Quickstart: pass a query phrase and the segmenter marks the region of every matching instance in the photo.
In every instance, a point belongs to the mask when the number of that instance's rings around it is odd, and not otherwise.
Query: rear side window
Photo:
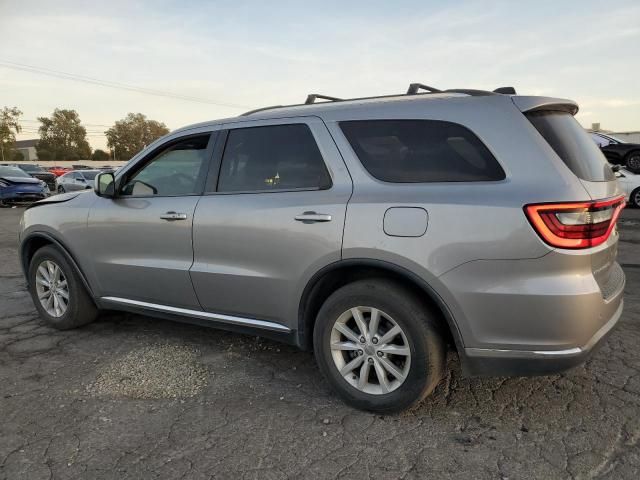
[[[331,181],[320,152],[313,136],[308,126],[304,124],[289,124],[272,126],[230,129],[223,156],[218,185],[218,192],[256,192],[304,189],[325,189],[331,187]]]
[[[469,130],[461,125],[445,121],[427,120],[369,120],[340,122],[340,127],[366,170],[377,179],[388,182],[401,183],[497,181],[505,178],[505,173],[484,144]]]
[[[528,112],[526,116],[571,171],[580,179],[593,182],[614,180],[615,176],[606,159],[596,144],[574,118],[571,114],[564,112],[552,111]]]

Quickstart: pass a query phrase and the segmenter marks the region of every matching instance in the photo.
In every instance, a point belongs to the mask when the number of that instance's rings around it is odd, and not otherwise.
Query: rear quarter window
[[[579,178],[583,180],[597,182],[615,180],[615,175],[598,146],[589,136],[571,114],[558,111],[536,111],[527,113],[526,116],[536,129],[570,170]]]
[[[366,121],[348,121],[340,122],[340,126],[351,146],[364,167],[374,178],[387,182],[402,183],[497,181],[505,179],[505,173],[497,161],[484,144],[467,128],[452,122],[432,120],[368,120]]]

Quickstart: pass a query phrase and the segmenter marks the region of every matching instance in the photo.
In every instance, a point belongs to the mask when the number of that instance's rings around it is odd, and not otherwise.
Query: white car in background
[[[625,193],[628,204],[637,208],[640,208],[640,174],[635,174],[624,168],[620,168],[615,174],[620,185]]]

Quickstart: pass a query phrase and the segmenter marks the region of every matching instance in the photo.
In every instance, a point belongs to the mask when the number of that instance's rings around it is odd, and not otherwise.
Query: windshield
[[[615,180],[614,174],[606,159],[596,144],[589,136],[570,113],[555,111],[536,111],[525,114],[526,116],[559,157],[574,174],[582,180],[596,182]]]
[[[36,165],[22,164],[17,167],[27,172],[39,172],[43,171],[42,168]]]
[[[612,140],[618,143],[626,143],[626,142],[618,138],[608,134],[607,135],[601,134],[597,134],[607,139]]]
[[[82,171],[81,174],[88,180],[94,180],[97,174],[101,172],[98,171]]]
[[[30,175],[29,175],[19,168],[15,167],[0,166],[0,176],[3,177],[24,177],[31,178]]]

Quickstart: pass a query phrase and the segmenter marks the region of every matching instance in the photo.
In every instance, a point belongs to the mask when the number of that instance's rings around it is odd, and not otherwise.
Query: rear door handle
[[[169,211],[162,215],[160,215],[160,218],[164,220],[172,221],[181,220],[186,220],[187,218],[187,214],[185,213],[178,213],[174,211]]]
[[[294,217],[296,221],[300,221],[305,223],[328,222],[332,220],[332,216],[328,214],[322,214],[310,211],[312,212],[305,212],[301,214]]]

